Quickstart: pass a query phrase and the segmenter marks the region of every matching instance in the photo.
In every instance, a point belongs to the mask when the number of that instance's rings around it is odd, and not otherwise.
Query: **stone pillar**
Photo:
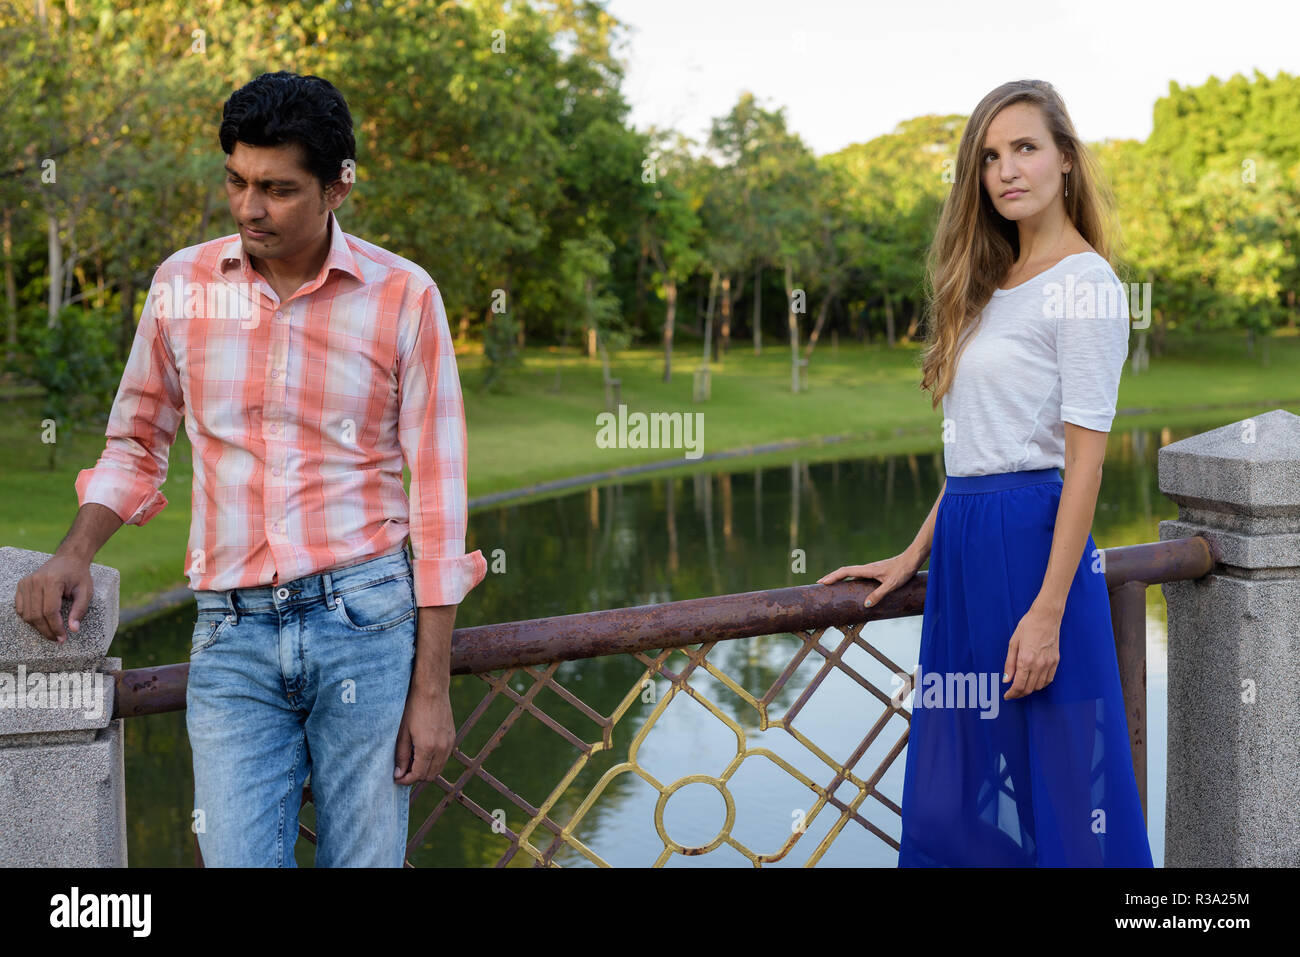
[[[119,622],[119,572],[107,566],[91,564],[95,594],[79,630],[64,644],[51,643],[18,616],[13,606],[17,582],[49,559],[49,554],[13,547],[0,547],[0,867],[48,866],[121,867],[127,866],[122,719],[111,720],[115,697],[114,680],[104,672],[121,669],[120,659],[104,657]],[[71,601],[64,600],[64,622]]]
[[[1300,416],[1278,409],[1168,445],[1158,452],[1159,487],[1179,506],[1179,519],[1160,522],[1161,541],[1197,534],[1209,539],[1217,565],[1203,580],[1162,584],[1168,608],[1168,747],[1165,866],[1300,866]]]

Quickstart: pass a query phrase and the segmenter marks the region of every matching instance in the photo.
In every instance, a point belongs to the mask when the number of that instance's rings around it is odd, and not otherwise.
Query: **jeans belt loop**
[[[334,598],[332,576],[327,570],[321,575],[326,607],[332,611],[334,608]]]

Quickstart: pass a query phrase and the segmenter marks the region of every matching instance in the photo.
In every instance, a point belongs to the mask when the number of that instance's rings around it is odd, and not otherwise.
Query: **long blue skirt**
[[[1016,699],[1002,699],[1010,684],[1001,681],[1011,636],[1042,587],[1063,483],[1059,471],[1049,468],[979,476],[949,476],[934,527],[920,645],[920,673],[913,697],[901,811],[900,866],[986,866],[1152,867],[1152,859],[1135,779],[1106,587],[1090,533],[1071,584],[1060,628],[1059,665],[1047,687]]]

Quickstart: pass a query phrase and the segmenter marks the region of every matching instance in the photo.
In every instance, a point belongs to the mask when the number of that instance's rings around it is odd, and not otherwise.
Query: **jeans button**
[[[289,596],[289,592],[287,588],[281,587],[276,591],[277,597],[281,600],[286,600]]]

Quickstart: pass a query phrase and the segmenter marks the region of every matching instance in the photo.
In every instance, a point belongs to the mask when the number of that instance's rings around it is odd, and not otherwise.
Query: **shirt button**
[[[280,310],[275,313],[275,318],[278,319],[283,319],[283,314]]]
[[[278,370],[273,370],[272,373],[272,378],[278,378]]]
[[[281,474],[281,471],[278,467],[273,469],[273,475],[278,476]]]
[[[272,525],[273,531],[274,531],[278,533],[280,530],[280,524],[276,523]]]
[[[274,434],[278,431],[278,426],[274,425],[272,425],[269,431]]]

